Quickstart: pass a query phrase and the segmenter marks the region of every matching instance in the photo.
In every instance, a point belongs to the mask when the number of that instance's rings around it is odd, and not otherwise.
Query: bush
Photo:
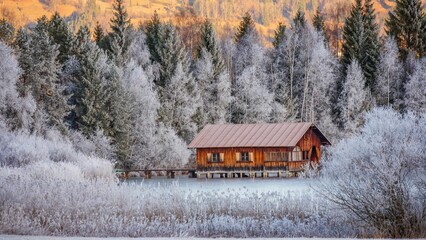
[[[397,238],[410,237],[426,237],[426,193],[425,189],[426,181],[426,115],[418,117],[408,112],[404,117],[391,109],[375,109],[367,115],[365,124],[360,133],[348,139],[342,141],[332,148],[329,159],[324,164],[322,186],[319,190],[325,198],[343,208],[354,221],[366,226],[375,228],[380,236]]]

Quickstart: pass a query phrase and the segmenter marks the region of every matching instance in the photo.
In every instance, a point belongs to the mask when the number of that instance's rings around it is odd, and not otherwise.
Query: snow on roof
[[[235,147],[294,147],[308,130],[312,127],[314,131],[320,138],[323,145],[330,145],[330,143],[314,124],[304,122],[306,123],[286,123],[264,124],[228,124],[206,125],[188,146],[188,148],[212,148]]]

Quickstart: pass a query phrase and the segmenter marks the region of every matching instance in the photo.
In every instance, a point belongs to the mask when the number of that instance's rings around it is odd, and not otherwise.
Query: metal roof
[[[188,148],[211,148],[234,147],[294,147],[308,130],[312,128],[316,134],[320,137],[322,145],[330,145],[330,142],[326,138],[313,123],[277,123],[275,124],[228,124],[206,125],[188,146]]]

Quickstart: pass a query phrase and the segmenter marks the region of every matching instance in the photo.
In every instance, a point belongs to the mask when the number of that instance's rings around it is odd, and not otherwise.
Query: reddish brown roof
[[[229,147],[291,147],[295,146],[307,131],[312,127],[321,140],[322,144],[329,145],[331,144],[313,123],[278,123],[276,124],[228,124],[206,125],[188,146],[188,148],[206,148]]]

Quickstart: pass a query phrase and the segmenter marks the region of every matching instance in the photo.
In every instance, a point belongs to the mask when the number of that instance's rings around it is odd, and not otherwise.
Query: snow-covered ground
[[[168,179],[164,177],[155,177],[151,179],[133,178],[125,181],[125,183],[132,184],[139,184],[151,187],[164,187],[171,186],[180,188],[184,190],[199,191],[223,191],[227,190],[242,191],[256,192],[260,193],[275,192],[285,193],[290,192],[308,192],[312,191],[311,186],[315,186],[317,180],[293,178],[264,178],[266,179],[259,178],[251,179],[247,178],[221,179],[220,178],[214,179],[203,179],[189,178],[186,176],[179,176],[175,179]]]

